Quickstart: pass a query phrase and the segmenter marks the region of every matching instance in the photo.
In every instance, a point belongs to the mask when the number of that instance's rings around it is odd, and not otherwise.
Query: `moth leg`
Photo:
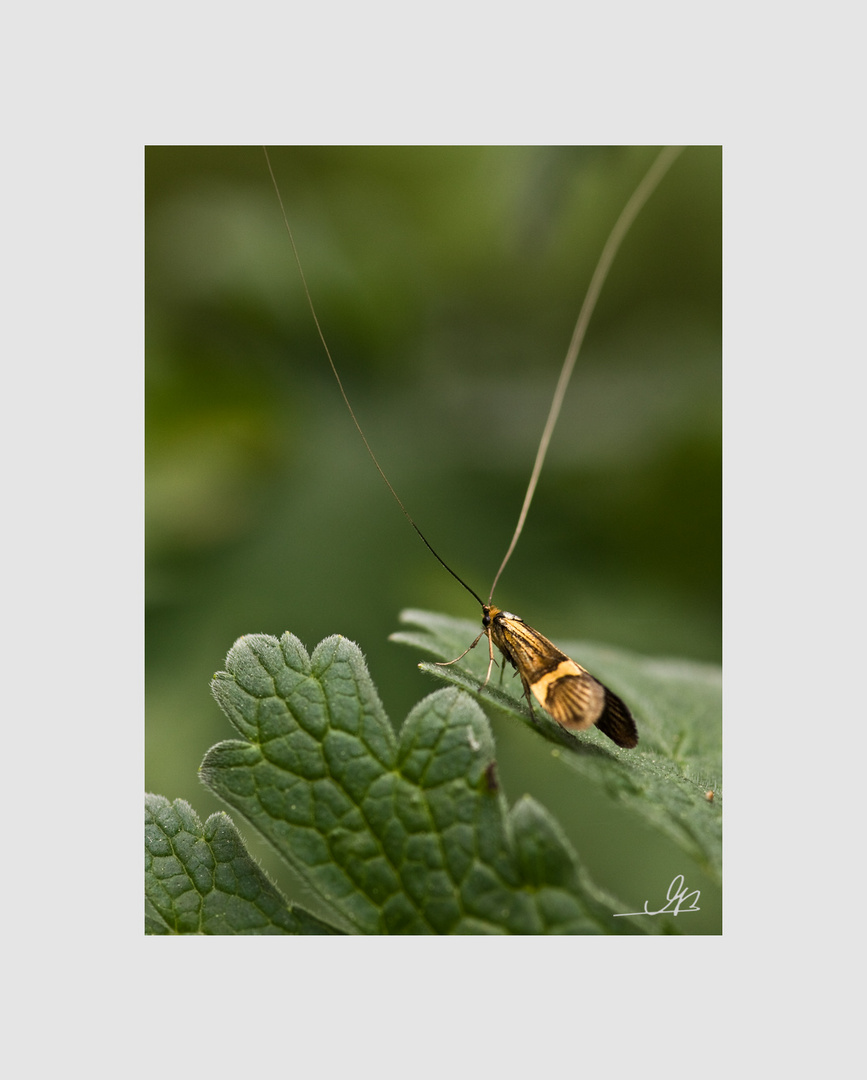
[[[492,636],[489,628],[487,631],[482,630],[484,634],[486,631],[489,643],[489,663],[484,683],[483,685],[487,685],[490,678],[492,668],[495,661],[494,660]],[[476,643],[481,635],[481,633],[476,639]]]
[[[457,657],[451,661],[445,662],[436,662],[437,666],[449,666],[461,660],[472,649],[476,646],[483,635],[487,635],[489,643],[489,664],[483,686],[486,686],[490,678],[492,668],[495,663],[491,635],[489,630],[483,629],[467,649]]]
[[[437,666],[449,666],[456,663],[469,653],[469,651],[475,647],[485,631],[483,629],[479,634],[467,649],[466,649],[457,657],[451,661],[443,662],[435,662]]]
[[[528,682],[522,675],[521,679],[523,687],[524,695],[527,701],[530,718],[532,723],[536,726],[537,722],[535,715],[532,702],[532,698]]]
[[[499,684],[502,688],[503,677],[505,669],[505,662],[498,665],[500,667],[500,671]],[[517,672],[513,672],[513,678],[516,673]]]

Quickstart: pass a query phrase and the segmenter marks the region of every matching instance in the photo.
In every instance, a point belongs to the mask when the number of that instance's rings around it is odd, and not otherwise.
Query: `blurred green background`
[[[309,647],[336,631],[360,643],[394,724],[435,684],[418,672],[414,654],[387,641],[402,607],[426,607],[477,620],[477,605],[432,558],[406,522],[369,460],[343,405],[310,316],[261,147],[153,147],[146,150],[146,790],[188,799],[203,817],[221,806],[197,781],[196,770],[208,746],[235,734],[209,695],[208,684],[235,638],[247,632],[294,633]],[[610,228],[658,151],[650,147],[295,147],[270,152],[319,319],[357,415],[390,480],[435,549],[484,597],[514,529],[550,400],[587,284]],[[649,654],[721,661],[721,149],[694,146],[685,150],[643,210],[616,259],[585,341],[525,531],[494,598],[557,642],[586,638]],[[663,895],[673,874],[690,872],[689,861],[594,794],[580,789],[571,770],[551,763],[549,746],[515,723],[496,731],[501,780],[510,804],[528,790],[557,815],[594,876],[628,902]],[[261,845],[252,848],[285,890],[316,910],[315,904]],[[680,929],[716,933],[719,912],[703,892],[708,917]]]

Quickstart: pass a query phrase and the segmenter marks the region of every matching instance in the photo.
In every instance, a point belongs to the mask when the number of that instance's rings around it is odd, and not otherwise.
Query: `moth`
[[[517,615],[490,604],[482,603],[482,631],[463,654],[447,664],[456,663],[485,636],[519,675],[532,716],[532,697],[559,724],[568,731],[585,730],[594,725],[620,747],[630,749],[638,744],[638,730],[629,708],[618,696]],[[494,656],[491,647],[489,668],[485,684],[489,679]]]
[[[520,676],[529,703],[530,693],[552,718],[567,730],[584,730],[594,725],[620,747],[633,749],[638,743],[637,727],[629,709],[623,701],[576,662],[557,649],[550,641],[516,615],[491,605],[483,605],[483,631],[490,631],[491,640]]]
[[[582,731],[594,726],[623,749],[635,748],[639,739],[636,724],[626,703],[519,616],[493,605],[493,592],[520,535],[587,324],[615,253],[636,215],[681,150],[669,147],[660,153],[622,211],[604,247],[580,312],[543,433],[515,533],[492,585],[487,603],[439,556],[410,515],[382,469],[354,413],[333,360],[315,310],[268,153],[265,148],[266,160],[313,319],[345,404],[373,463],[414,530],[437,560],[482,606],[482,630],[469,647],[452,661],[441,662],[441,667],[459,662],[484,636],[488,637],[490,659],[485,684],[489,681],[494,661],[494,645],[519,675],[532,717],[532,698],[567,731]]]

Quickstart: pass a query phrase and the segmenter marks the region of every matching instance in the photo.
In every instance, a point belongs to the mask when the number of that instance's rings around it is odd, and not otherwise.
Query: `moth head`
[[[482,624],[484,629],[488,630],[497,620],[506,619],[519,622],[524,622],[521,618],[513,613],[504,611],[493,604],[482,604]]]

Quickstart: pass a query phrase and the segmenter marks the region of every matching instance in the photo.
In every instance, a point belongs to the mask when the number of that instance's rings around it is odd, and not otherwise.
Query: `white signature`
[[[640,914],[657,915],[665,913],[676,915],[682,912],[693,911],[701,911],[697,904],[700,897],[700,890],[687,891],[683,875],[677,875],[672,881],[668,889],[666,896],[667,903],[657,911],[648,911],[648,902],[645,900],[644,911],[629,913],[614,913],[615,917],[626,915],[636,915]],[[685,906],[688,900],[692,900],[689,906]]]

